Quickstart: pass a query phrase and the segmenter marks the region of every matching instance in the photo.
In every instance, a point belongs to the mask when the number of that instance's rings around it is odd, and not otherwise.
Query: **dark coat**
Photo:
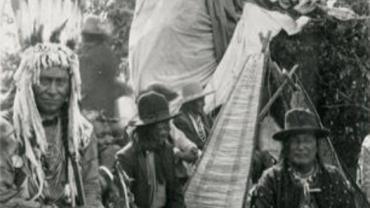
[[[182,114],[178,116],[174,119],[174,123],[176,127],[182,131],[186,136],[188,138],[194,143],[196,144],[199,149],[203,149],[205,142],[204,142],[200,139],[196,130],[188,113],[182,113]],[[202,119],[206,134],[208,140],[208,137],[212,127],[212,121],[209,117],[205,115],[201,115],[201,119]]]
[[[106,43],[83,43],[78,52],[79,56],[82,88],[82,98],[81,103],[83,109],[91,110],[104,111],[108,117],[113,117],[114,102],[116,98],[122,95],[121,89],[116,79],[119,71],[118,72],[119,60],[115,56],[112,51]]]
[[[264,151],[256,150],[252,158],[251,173],[251,177],[253,184],[256,184],[262,175],[264,171],[276,164],[276,160],[268,151]]]
[[[152,201],[150,191],[153,188],[148,184],[146,160],[144,151],[140,148],[138,144],[131,142],[127,145],[117,153],[117,158],[118,162],[129,177],[133,179],[130,185],[130,191],[134,194],[135,200],[135,204],[140,208],[150,208]],[[164,167],[166,176],[165,178],[166,182],[166,208],[181,208],[185,207],[183,193],[179,182],[175,175],[174,162],[174,156],[172,148],[170,145],[164,145],[160,150],[155,152],[155,157],[161,158],[162,164],[167,167]],[[156,166],[158,166],[157,159],[159,158],[156,158]]]
[[[30,202],[27,192],[31,192],[32,196],[36,193],[32,185],[29,182],[28,189],[24,189],[24,184],[26,179],[31,177],[29,168],[24,165],[19,168],[15,168],[10,157],[13,155],[5,154],[0,154],[0,207],[5,208],[26,207],[24,208],[32,207],[37,202]],[[84,149],[80,151],[81,155],[80,165],[81,169],[81,175],[85,192],[86,202],[86,207],[93,208],[102,208],[101,199],[101,191],[99,182],[97,148],[95,135],[92,135],[88,146]],[[58,188],[62,190],[66,181],[66,177],[65,175],[67,163],[65,159],[59,162],[63,162],[63,168],[61,171],[61,177],[62,181],[58,184]],[[69,205],[65,205],[63,198],[55,202],[60,207],[70,207]],[[24,163],[29,162],[24,155],[20,155]],[[44,201],[40,200],[40,204],[44,204]],[[21,144],[12,144],[16,146]]]
[[[282,162],[266,170],[256,186],[256,189],[252,198],[252,208],[298,208],[301,197],[303,194],[303,187],[298,183],[294,182],[289,172],[287,166],[286,168]],[[320,188],[321,192],[311,194],[315,197],[318,207],[319,208],[354,208],[355,206],[354,200],[351,189],[339,171],[334,166],[321,166],[319,171],[313,180],[314,180],[315,187],[310,188]]]

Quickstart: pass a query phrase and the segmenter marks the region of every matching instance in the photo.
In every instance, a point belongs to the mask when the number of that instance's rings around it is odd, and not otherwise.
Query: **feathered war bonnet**
[[[33,91],[33,85],[38,85],[40,81],[40,74],[42,70],[46,70],[52,67],[57,67],[63,70],[68,70],[70,77],[70,92],[68,104],[68,127],[69,151],[75,153],[79,160],[78,151],[88,145],[90,137],[92,133],[92,125],[81,115],[78,104],[80,97],[80,80],[78,56],[73,52],[73,48],[79,37],[82,17],[81,12],[81,3],[77,0],[13,0],[12,4],[18,29],[18,33],[21,45],[23,49],[21,56],[22,58],[20,65],[14,76],[14,80],[16,85],[16,91],[13,110],[13,122],[17,138],[24,146],[26,158],[30,161],[31,167],[30,167],[35,183],[38,188],[38,194],[32,197],[35,199],[41,195],[45,180],[45,176],[41,164],[40,157],[45,153],[47,146],[47,141],[40,114],[37,108]],[[72,172],[68,174],[73,193],[75,189]],[[31,144],[31,138],[35,144]]]

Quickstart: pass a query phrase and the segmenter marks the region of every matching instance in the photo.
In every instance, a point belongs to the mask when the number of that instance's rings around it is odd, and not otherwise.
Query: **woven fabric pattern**
[[[251,56],[247,59],[244,67],[225,106],[216,122],[213,130],[206,150],[195,174],[191,180],[186,193],[186,203],[188,207],[200,208],[213,207],[242,207],[244,196],[246,191],[248,175],[256,130],[257,117],[263,77],[264,54],[260,54]]]

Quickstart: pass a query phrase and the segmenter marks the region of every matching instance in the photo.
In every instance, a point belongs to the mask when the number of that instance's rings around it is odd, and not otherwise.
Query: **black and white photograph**
[[[0,208],[370,208],[370,0],[0,0]]]

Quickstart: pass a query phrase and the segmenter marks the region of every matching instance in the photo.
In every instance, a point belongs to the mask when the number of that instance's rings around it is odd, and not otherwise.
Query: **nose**
[[[168,124],[169,123],[163,122],[162,122],[158,124],[159,133],[162,135],[168,135],[170,128]]]
[[[163,134],[167,135],[169,131],[169,128],[167,126],[163,126],[160,130],[160,133]]]
[[[51,94],[56,94],[58,91],[56,82],[54,80],[52,81],[51,82],[49,86],[48,92]]]
[[[302,142],[298,142],[297,144],[297,148],[298,150],[302,150],[306,149],[306,143]]]

